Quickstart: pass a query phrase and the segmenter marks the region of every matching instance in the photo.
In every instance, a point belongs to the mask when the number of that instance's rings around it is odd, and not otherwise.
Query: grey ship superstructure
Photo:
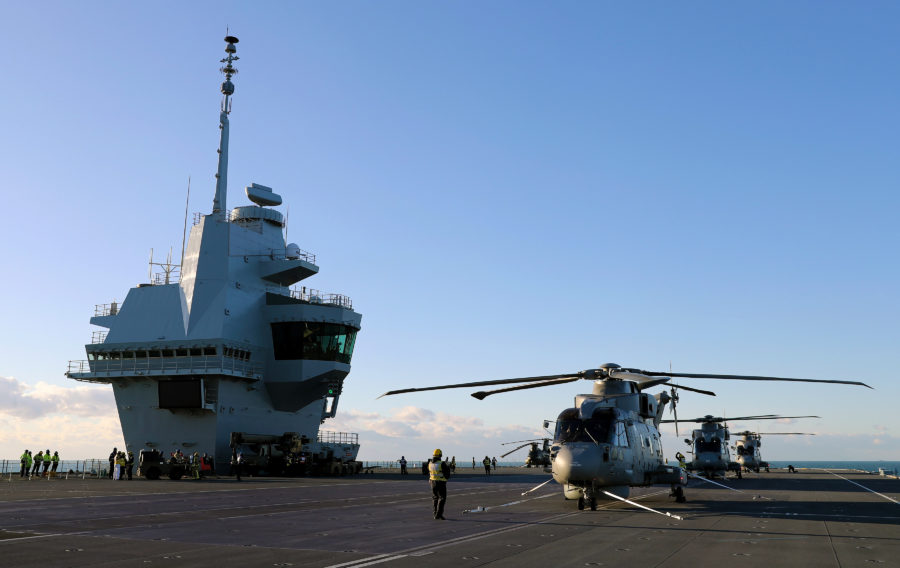
[[[108,333],[94,332],[94,341],[86,347],[88,360],[69,362],[68,378],[112,385],[127,448],[136,453],[143,448],[211,453],[221,465],[230,459],[229,435],[235,431],[277,435],[294,431],[315,441],[321,422],[335,414],[361,320],[348,297],[289,287],[319,272],[314,256],[285,241],[283,215],[271,207],[281,205],[281,197],[262,185],[250,184],[245,192],[254,205],[238,207],[229,212],[226,205],[229,122],[237,38],[228,35],[223,71],[219,159],[213,210],[192,227],[180,267],[167,266],[165,277],[130,289],[124,302],[98,306],[91,323],[108,329]]]

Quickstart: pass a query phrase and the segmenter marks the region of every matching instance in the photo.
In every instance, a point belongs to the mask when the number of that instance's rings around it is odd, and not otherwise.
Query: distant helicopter
[[[526,467],[548,467],[551,465],[550,458],[550,438],[543,438],[531,440],[522,440],[515,442],[509,442],[501,445],[507,445],[522,442],[526,442],[501,456],[503,458],[527,446],[531,446],[525,461]],[[539,449],[538,442],[544,442]]]
[[[870,387],[858,381],[802,379],[755,376],[656,372],[622,367],[609,363],[598,368],[554,375],[483,381],[394,390],[380,396],[435,390],[513,384],[517,385],[494,390],[476,392],[471,395],[480,400],[493,394],[567,383],[583,379],[594,381],[592,393],[575,395],[574,407],[563,410],[558,416],[554,438],[550,451],[552,478],[562,486],[565,499],[576,500],[579,510],[588,505],[592,511],[596,509],[597,499],[603,495],[624,501],[633,485],[672,484],[672,494],[678,502],[685,502],[683,488],[687,479],[686,472],[679,466],[668,465],[663,456],[658,427],[666,404],[676,401],[676,388],[714,396],[714,392],[670,384],[670,394],[664,391],[654,396],[641,392],[646,389],[667,383],[674,377],[726,380],[781,381],[849,384]]]
[[[744,470],[759,473],[762,467],[769,473],[769,464],[761,459],[761,455],[760,448],[762,435],[816,435],[811,433],[789,432],[775,432],[759,433],[750,431],[736,432],[734,435],[741,437],[735,443],[735,458],[737,462]]]
[[[742,478],[742,464],[731,459],[729,447],[730,434],[727,425],[727,421],[750,420],[763,420],[787,418],[820,418],[816,416],[796,416],[784,417],[776,415],[749,416],[735,417],[714,417],[710,414],[701,418],[682,420],[680,422],[693,422],[700,423],[701,427],[692,431],[692,438],[683,440],[693,448],[693,459],[687,466],[689,470],[696,470],[706,477],[711,478],[720,477],[725,478],[727,472],[732,471],[736,473],[738,478]],[[677,429],[677,419],[675,420],[662,420],[661,423],[676,423]]]

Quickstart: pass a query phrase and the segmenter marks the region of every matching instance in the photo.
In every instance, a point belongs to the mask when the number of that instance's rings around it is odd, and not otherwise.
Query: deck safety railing
[[[140,357],[89,361],[85,360],[73,360],[68,362],[68,373],[87,373],[104,374],[108,376],[118,376],[128,374],[203,374],[221,372],[248,377],[253,377],[262,374],[262,365],[232,357],[218,355],[213,356],[153,357]]]
[[[319,431],[317,440],[321,443],[346,444],[358,444],[358,434],[356,433],[337,432],[329,431]]]
[[[93,459],[71,460],[60,460],[54,476],[58,478],[75,477],[84,479],[89,478],[106,478],[109,474],[109,464],[108,459],[94,458]],[[19,459],[2,459],[0,463],[0,474],[9,475],[20,475],[22,467]],[[35,474],[34,478],[48,478],[50,473],[49,467],[45,475],[43,471],[43,465]],[[30,469],[26,475],[32,474]]]

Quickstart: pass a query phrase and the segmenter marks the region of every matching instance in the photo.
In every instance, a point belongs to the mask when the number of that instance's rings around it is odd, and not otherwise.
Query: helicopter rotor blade
[[[714,423],[731,421],[750,420],[780,419],[799,418],[822,418],[819,416],[791,416],[769,415],[760,415],[758,416],[726,417],[716,417],[710,416],[693,419],[683,419],[680,421],[702,423]],[[660,422],[671,423],[674,421],[672,420],[663,420]]]
[[[541,441],[545,439],[546,438],[537,438],[539,439],[522,440],[509,442],[505,443],[501,443],[501,445],[508,445],[516,443],[529,442],[527,443]]]
[[[699,393],[708,395],[712,396],[716,396],[715,392],[685,386],[677,384],[671,384],[671,387]]]
[[[790,432],[760,432],[759,435],[767,435],[765,436],[774,435],[817,435],[814,433],[810,433]]]
[[[397,394],[457,388],[464,388],[496,385],[547,381],[555,379],[569,378],[573,381],[582,378],[583,372],[574,373],[570,373],[554,375],[495,380],[481,381],[424,387],[412,388],[389,391],[379,396],[378,398]]]
[[[565,378],[559,378],[542,382],[539,382],[500,389],[488,391],[479,391],[471,394],[472,397],[482,400],[488,396],[495,394],[514,391],[541,387],[562,384],[579,380],[582,377],[569,377]]]
[[[503,458],[527,446],[531,444],[523,444],[525,445],[521,445],[514,449],[500,456]]]
[[[872,387],[862,382],[845,380],[831,380],[811,379],[759,376],[716,374],[682,373],[672,372],[636,371],[644,375],[651,376],[662,376],[691,378],[721,380],[738,380],[771,381],[806,382],[821,383],[844,384],[863,386],[872,389]]]
[[[643,383],[654,381],[657,384],[661,384],[668,381],[668,377],[664,380],[660,382],[654,376],[650,376],[642,371],[635,369],[616,369],[608,371],[608,377],[612,379],[633,381],[640,384],[643,389],[644,387]]]

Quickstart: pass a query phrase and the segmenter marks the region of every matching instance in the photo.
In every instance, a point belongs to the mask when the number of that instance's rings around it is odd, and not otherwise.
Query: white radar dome
[[[296,259],[300,257],[301,248],[295,243],[289,243],[286,248],[286,257],[289,259]]]

